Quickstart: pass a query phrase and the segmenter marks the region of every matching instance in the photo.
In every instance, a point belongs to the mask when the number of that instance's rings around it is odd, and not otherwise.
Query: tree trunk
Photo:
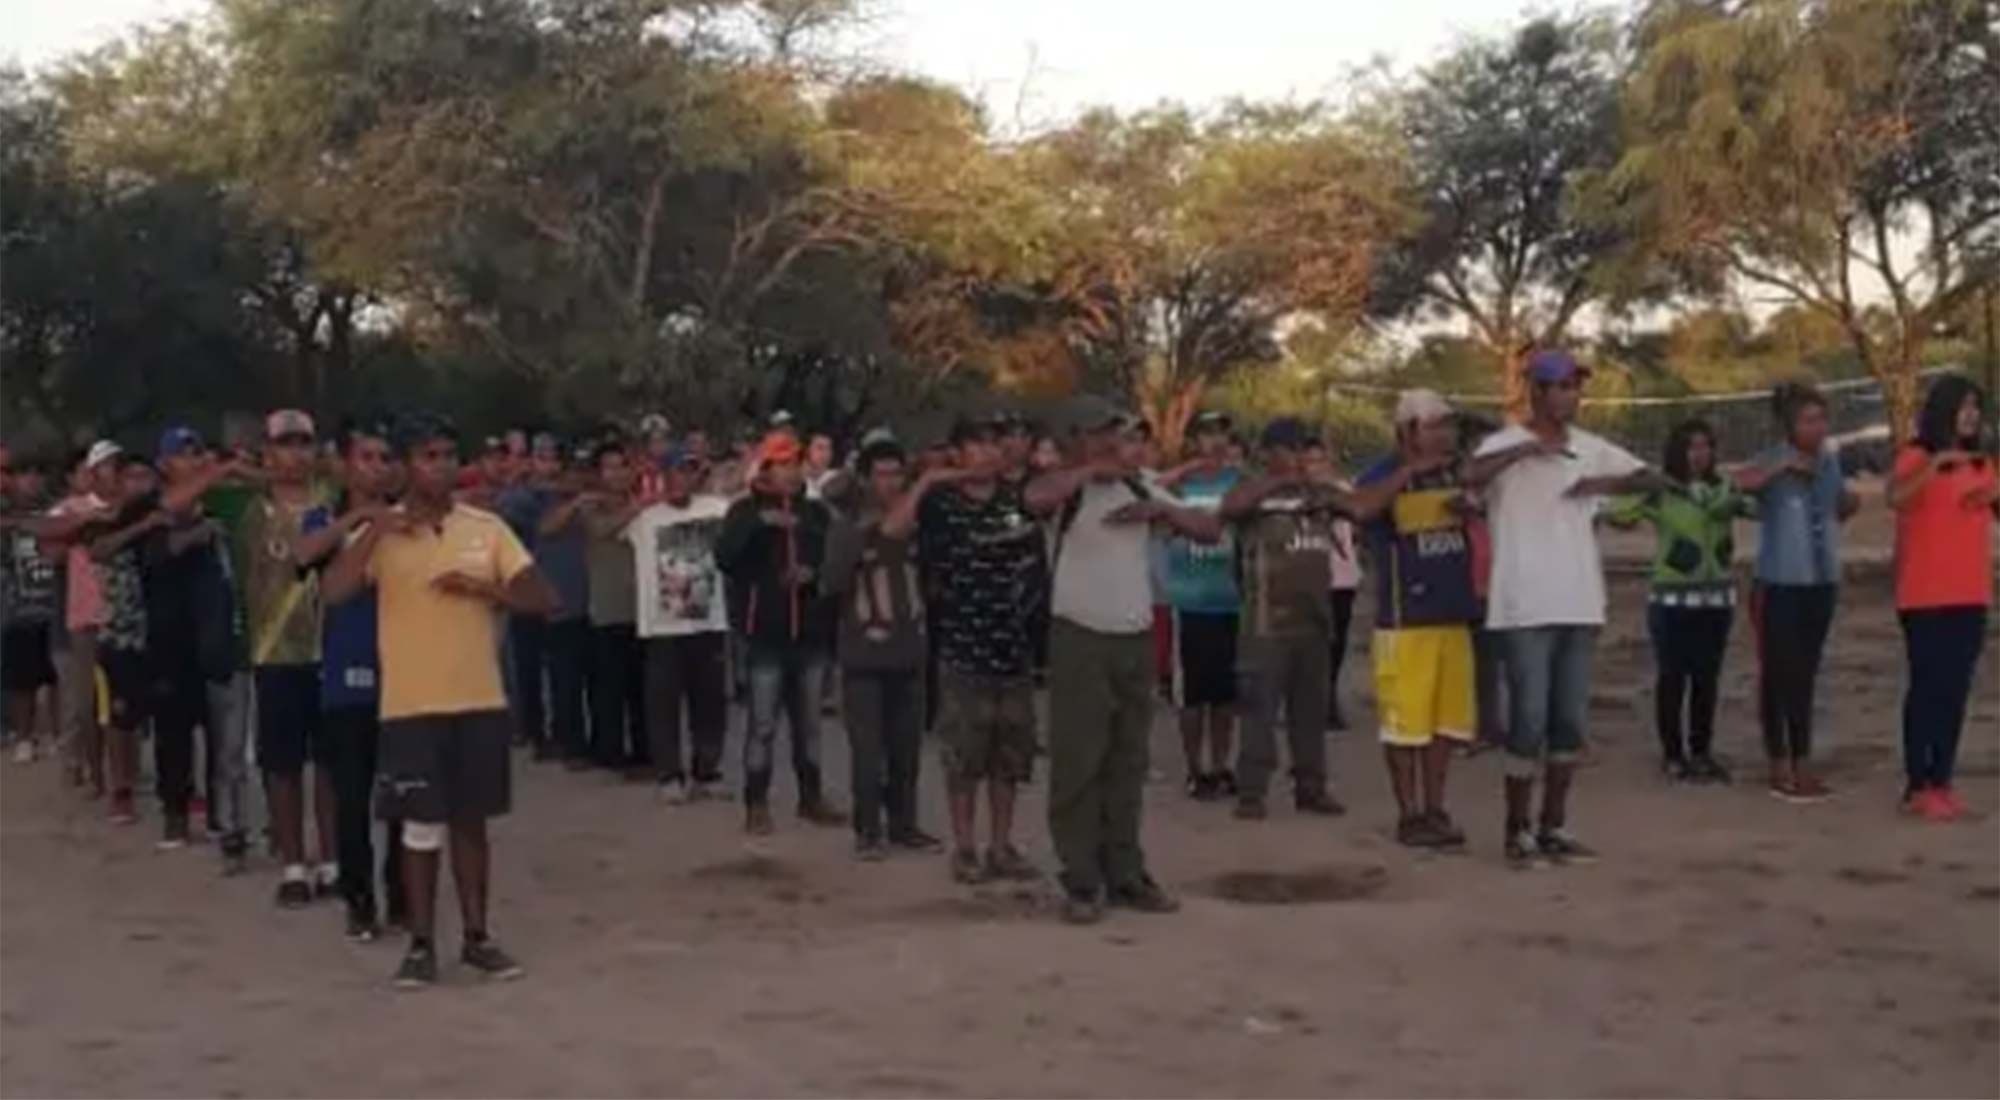
[[[1147,422],[1163,458],[1171,461],[1179,456],[1188,424],[1191,420],[1205,390],[1205,383],[1198,378],[1176,386],[1169,382],[1155,384],[1142,378],[1133,389],[1140,416]]]
[[[1913,437],[1920,396],[1921,340],[1906,339],[1900,342],[1896,355],[1884,359],[1878,375],[1882,385],[1886,412],[1892,440],[1898,449]]]
[[[1525,423],[1529,416],[1529,392],[1525,369],[1529,349],[1526,345],[1509,345],[1498,349],[1502,370],[1501,389],[1504,415],[1510,422]]]

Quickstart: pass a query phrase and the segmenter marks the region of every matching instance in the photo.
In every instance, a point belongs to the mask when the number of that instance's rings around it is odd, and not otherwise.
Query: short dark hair
[[[601,467],[605,459],[614,454],[629,460],[629,454],[627,448],[622,440],[601,440],[591,452],[591,461],[593,466]]]
[[[1688,456],[1693,440],[1698,437],[1706,437],[1713,449],[1717,439],[1714,429],[1706,420],[1692,417],[1675,425],[1670,432],[1664,445],[1662,459],[1662,470],[1674,481],[1686,484],[1693,480]],[[1716,464],[1712,461],[1710,468],[1702,479],[1709,482],[1719,481]]]
[[[1782,382],[1774,388],[1772,395],[1772,411],[1780,429],[1787,433],[1791,432],[1800,414],[1807,408],[1815,406],[1826,408],[1829,403],[1824,393],[1810,383],[1799,381]]]
[[[903,447],[895,441],[885,440],[872,443],[862,449],[857,456],[856,471],[862,477],[872,476],[876,465],[885,461],[893,461],[907,465],[908,457]]]
[[[406,458],[417,449],[439,440],[448,440],[455,446],[461,441],[458,429],[450,419],[440,414],[425,412],[410,414],[397,424],[392,441],[395,453]]]
[[[351,454],[356,443],[363,439],[376,439],[392,444],[394,437],[392,429],[385,421],[376,418],[358,417],[343,422],[336,434],[336,439],[341,455]]]

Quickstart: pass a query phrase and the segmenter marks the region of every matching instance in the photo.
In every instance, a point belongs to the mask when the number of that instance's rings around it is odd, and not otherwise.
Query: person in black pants
[[[661,499],[635,516],[627,530],[638,567],[638,632],[643,653],[644,719],[647,724],[651,765],[663,801],[677,803],[708,798],[721,779],[721,759],[727,724],[728,626],[722,576],[715,562],[714,544],[729,502],[713,494],[697,494],[695,471],[686,452],[676,449],[662,456]]]

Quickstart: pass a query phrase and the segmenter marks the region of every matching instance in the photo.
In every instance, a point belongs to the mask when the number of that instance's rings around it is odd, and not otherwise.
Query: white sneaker
[[[677,778],[661,782],[657,788],[657,798],[668,805],[680,806],[689,803],[689,787],[685,781]]]
[[[14,751],[14,762],[18,764],[32,764],[36,759],[36,745],[32,739],[24,737],[17,741]]]

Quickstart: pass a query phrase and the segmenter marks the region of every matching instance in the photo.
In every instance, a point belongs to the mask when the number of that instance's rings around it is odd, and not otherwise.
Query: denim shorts
[[[1510,720],[1507,743],[1507,774],[1515,776],[1532,776],[1544,756],[1554,764],[1574,762],[1582,748],[1590,694],[1593,651],[1599,627],[1586,625],[1556,625],[1500,630],[1508,688]]]

